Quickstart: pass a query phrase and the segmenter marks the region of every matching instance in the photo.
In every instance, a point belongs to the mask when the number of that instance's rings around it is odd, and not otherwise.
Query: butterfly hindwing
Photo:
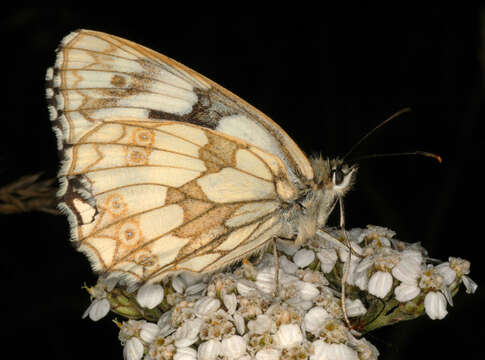
[[[185,123],[154,121],[115,120],[101,122],[64,151],[65,159],[59,175],[64,193],[61,207],[69,215],[72,228],[72,239],[80,251],[87,254],[97,272],[122,276],[138,281],[155,281],[167,275],[181,271],[204,272],[215,270],[259,249],[278,232],[281,224],[280,208],[285,201],[279,188],[292,188],[283,165],[279,159],[242,141],[211,130]]]

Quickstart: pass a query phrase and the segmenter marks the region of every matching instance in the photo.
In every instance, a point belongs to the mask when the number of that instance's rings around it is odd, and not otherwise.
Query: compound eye
[[[344,179],[344,174],[341,168],[336,168],[338,169],[333,170],[332,180],[334,184],[335,185],[341,185]]]

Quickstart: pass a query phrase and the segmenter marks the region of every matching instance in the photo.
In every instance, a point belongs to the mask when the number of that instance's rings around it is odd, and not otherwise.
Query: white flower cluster
[[[395,233],[388,229],[377,226],[368,226],[368,229],[353,229],[349,235],[353,242],[352,247],[360,256],[356,256],[351,259],[350,272],[347,283],[358,287],[381,299],[392,297],[402,303],[413,300],[419,295],[425,295],[424,304],[426,314],[432,319],[443,319],[447,314],[447,303],[453,306],[451,290],[457,288],[462,281],[465,286],[468,294],[475,292],[477,285],[467,275],[470,270],[470,263],[464,259],[450,257],[448,262],[443,262],[436,266],[427,263],[427,251],[418,243],[410,244],[394,239]],[[339,247],[339,257],[344,262],[348,257],[348,252],[346,248]],[[339,231],[332,231],[331,235],[338,237],[342,236]]]
[[[353,359],[358,360],[377,359],[379,353],[374,346],[345,324],[339,291],[332,284],[335,280],[335,274],[341,274],[344,268],[342,264],[348,260],[348,248],[317,237],[299,250],[290,243],[279,243],[279,289],[275,297],[275,272],[273,255],[265,254],[255,266],[245,260],[236,270],[198,277],[182,274],[161,285],[146,285],[137,290],[136,300],[142,308],[153,309],[163,301],[165,308],[169,308],[156,323],[143,320],[130,320],[120,323],[120,340],[124,346],[123,354],[126,360],[253,359],[259,360],[286,359]],[[440,319],[446,315],[446,303],[451,303],[451,290],[463,281],[468,292],[474,292],[477,286],[468,276],[470,263],[462,259],[450,258],[448,262],[434,266],[426,263],[426,251],[418,244],[409,244],[393,239],[394,233],[386,228],[371,226],[366,229],[354,229],[348,232],[352,245],[352,250],[348,284],[382,299],[394,298],[401,302],[408,302],[425,293],[424,305],[429,318]],[[84,314],[95,321],[107,314],[110,308],[105,294],[113,284],[101,282],[89,290],[94,300]],[[367,311],[361,300],[348,295],[345,308],[348,317],[352,319],[365,315]],[[343,239],[341,231],[331,230],[329,234],[338,239]]]

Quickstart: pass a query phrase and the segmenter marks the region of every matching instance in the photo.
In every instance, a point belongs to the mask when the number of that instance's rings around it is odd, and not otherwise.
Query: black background
[[[361,161],[357,185],[346,199],[347,228],[376,223],[394,229],[400,239],[411,242],[421,241],[433,257],[446,260],[449,255],[466,258],[472,262],[471,277],[482,286],[475,295],[459,294],[444,321],[432,321],[426,317],[379,330],[366,337],[381,351],[381,359],[418,359],[432,353],[434,358],[447,359],[460,354],[471,358],[483,355],[484,324],[483,305],[482,231],[483,211],[482,161],[484,128],[485,11],[479,8],[395,8],[357,9],[350,6],[344,11],[308,8],[282,15],[272,12],[238,16],[238,5],[207,16],[199,14],[187,4],[183,10],[143,7],[138,11],[134,3],[118,13],[112,8],[102,12],[96,7],[7,8],[2,11],[3,94],[2,98],[0,156],[1,186],[25,174],[44,171],[44,178],[55,177],[58,166],[55,138],[51,131],[44,96],[44,70],[54,62],[54,51],[63,36],[78,28],[103,31],[132,40],[172,57],[226,87],[270,116],[288,132],[307,154],[320,152],[326,156],[342,155],[365,133],[395,112],[409,106],[413,111],[394,120],[357,149],[355,155],[422,150],[434,152],[442,156],[443,164],[425,157],[397,157]],[[3,327],[9,335],[2,342],[21,341],[22,347],[12,347],[21,358],[37,354],[54,359],[101,358],[122,359],[116,326],[107,318],[95,323],[79,318],[90,302],[81,284],[94,282],[87,260],[69,245],[66,219],[41,213],[0,216],[2,232],[1,242],[2,311]]]

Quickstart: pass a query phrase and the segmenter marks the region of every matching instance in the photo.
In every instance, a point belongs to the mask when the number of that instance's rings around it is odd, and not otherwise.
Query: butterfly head
[[[318,157],[311,160],[315,176],[314,179],[314,190],[316,202],[318,203],[318,212],[317,223],[321,226],[325,225],[328,217],[333,210],[338,198],[342,198],[351,188],[355,180],[357,169],[357,165],[348,166],[342,159],[325,159]]]
[[[333,197],[340,196],[344,196],[351,188],[354,182],[358,168],[356,164],[350,166],[339,159],[325,159],[320,156],[311,159],[312,166],[315,174],[314,181],[314,185],[316,189],[321,189],[329,195]]]
[[[303,243],[314,235],[317,228],[325,227],[328,218],[337,203],[339,198],[343,197],[350,189],[354,181],[357,170],[357,165],[348,166],[340,159],[326,159],[318,156],[311,158],[311,163],[314,173],[314,177],[302,201],[297,202],[302,210],[298,214],[295,228],[297,235],[295,242],[298,245]]]

